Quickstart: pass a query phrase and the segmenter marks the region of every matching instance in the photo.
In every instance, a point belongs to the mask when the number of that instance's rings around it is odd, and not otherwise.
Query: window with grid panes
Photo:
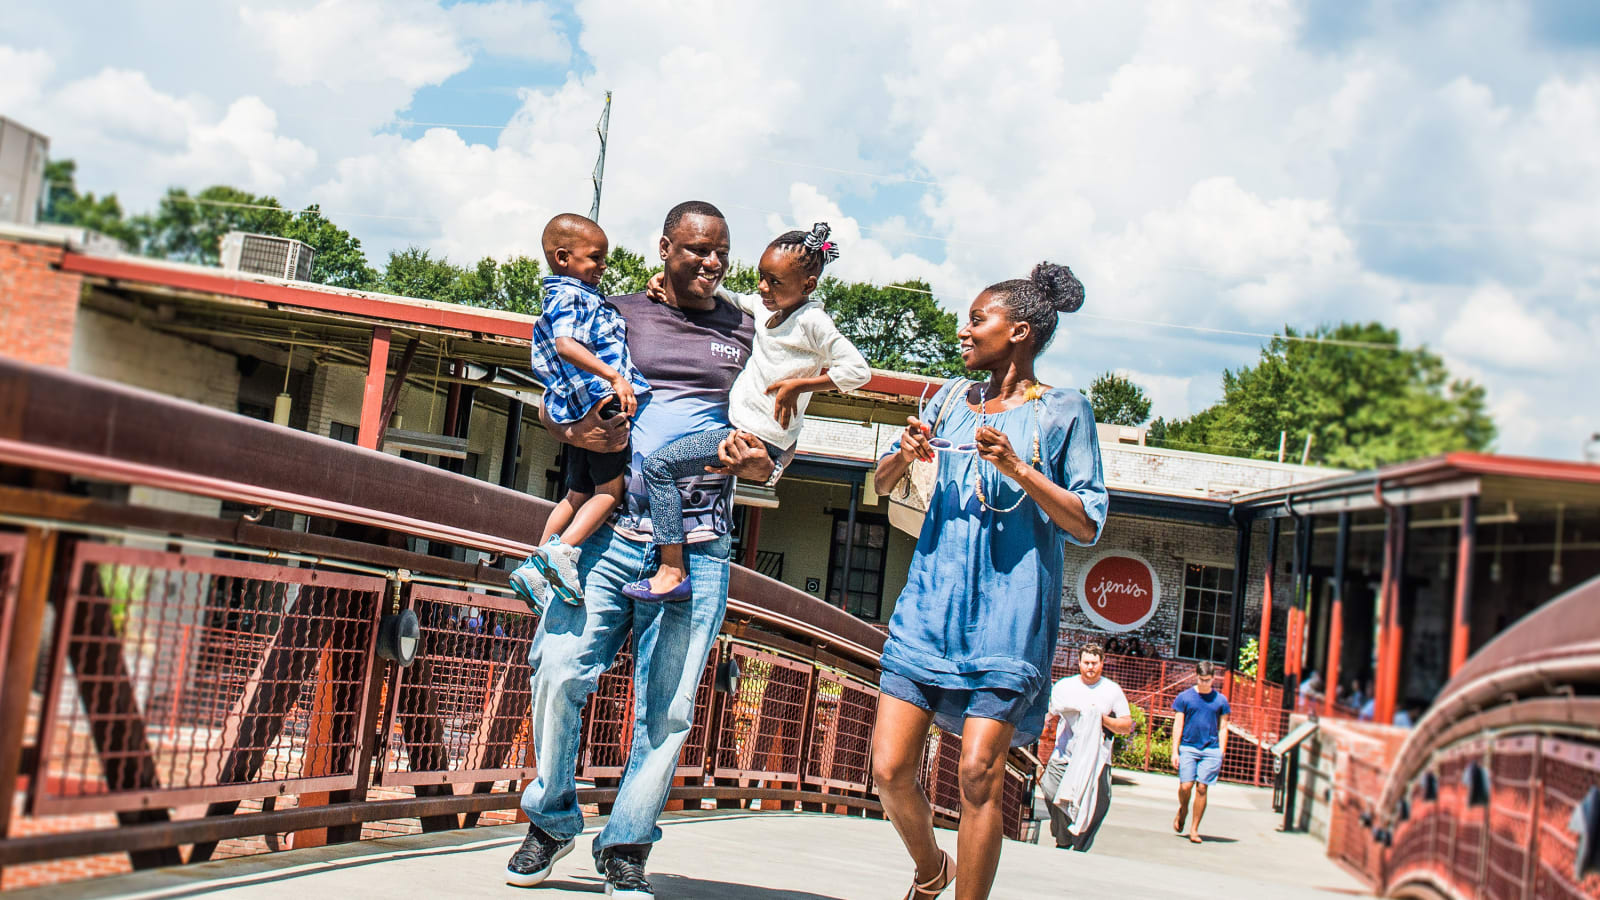
[[[1226,665],[1231,625],[1231,609],[1234,573],[1232,568],[1190,562],[1185,567],[1181,612],[1179,622],[1177,656],[1184,658],[1209,660]]]
[[[876,621],[881,617],[883,579],[888,531],[887,518],[857,513],[854,547],[847,574],[845,570],[845,555],[848,536],[848,520],[846,514],[835,514],[833,544],[830,556],[830,570],[827,596],[830,602],[865,620]]]

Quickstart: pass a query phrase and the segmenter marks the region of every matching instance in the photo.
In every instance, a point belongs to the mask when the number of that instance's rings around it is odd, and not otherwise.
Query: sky
[[[1263,333],[1347,321],[1380,321],[1443,357],[1454,374],[1486,385],[1500,452],[1577,459],[1600,417],[1600,5],[1591,1],[1135,0],[978,3],[905,0],[760,4],[730,2],[346,0],[10,0],[0,23],[0,112],[50,136],[52,157],[77,160],[80,189],[116,193],[130,212],[150,209],[167,187],[227,183],[299,206],[314,203],[360,239],[375,263],[412,244],[467,264],[484,255],[537,254],[541,226],[556,212],[588,212],[603,93],[614,91],[601,219],[613,242],[653,256],[663,214],[681,199],[711,200],[728,215],[735,256],[751,262],[778,231],[828,220],[843,253],[832,274],[875,282],[924,277],[947,308],[962,311],[986,284],[1025,275],[1040,260],[1069,264],[1086,285],[1087,303],[1064,323],[1040,368],[1046,382],[1082,386],[1111,369],[1142,383],[1162,417],[1191,415],[1220,397],[1222,371],[1257,359]]]

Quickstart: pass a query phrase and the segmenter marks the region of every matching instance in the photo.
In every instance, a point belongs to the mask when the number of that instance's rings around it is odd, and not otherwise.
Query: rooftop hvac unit
[[[39,202],[44,187],[43,180],[49,142],[47,138],[8,119],[0,116],[0,222],[12,222],[30,226],[36,224]]]
[[[223,239],[221,246],[221,262],[224,269],[301,281],[311,281],[312,264],[315,252],[309,245],[296,240],[274,236],[230,231]]]

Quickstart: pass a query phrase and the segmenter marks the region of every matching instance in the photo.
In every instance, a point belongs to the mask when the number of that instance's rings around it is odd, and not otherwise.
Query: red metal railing
[[[1574,871],[1579,838],[1569,825],[1574,810],[1600,782],[1600,701],[1593,696],[1600,679],[1600,644],[1596,644],[1595,611],[1600,603],[1600,581],[1595,579],[1541,608],[1475,654],[1441,693],[1424,719],[1410,732],[1395,761],[1381,770],[1371,762],[1346,757],[1336,766],[1329,850],[1382,893],[1414,895],[1423,890],[1450,896],[1522,900],[1600,897],[1600,875]]]

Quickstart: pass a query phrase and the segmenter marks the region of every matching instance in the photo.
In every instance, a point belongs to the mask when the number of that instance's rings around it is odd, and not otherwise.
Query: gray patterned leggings
[[[732,428],[723,428],[685,436],[662,447],[644,461],[643,474],[649,494],[652,540],[656,545],[683,544],[685,539],[683,528],[683,499],[677,484],[677,479],[704,474],[705,467],[719,464],[718,449],[720,444],[736,431]],[[772,459],[777,460],[783,451],[770,444],[765,444]]]

